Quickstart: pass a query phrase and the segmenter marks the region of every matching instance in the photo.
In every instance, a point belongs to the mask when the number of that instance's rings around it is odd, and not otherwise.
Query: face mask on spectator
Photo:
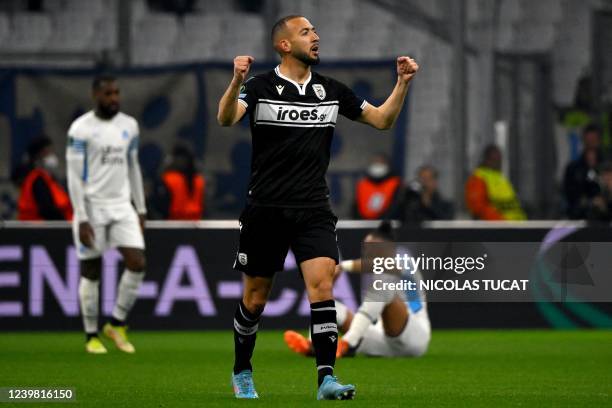
[[[43,167],[49,170],[55,170],[59,165],[59,161],[58,157],[54,154],[49,154],[43,158],[42,163]]]
[[[374,163],[370,165],[369,166],[367,172],[369,176],[373,178],[378,179],[385,177],[389,172],[389,166],[383,163]]]

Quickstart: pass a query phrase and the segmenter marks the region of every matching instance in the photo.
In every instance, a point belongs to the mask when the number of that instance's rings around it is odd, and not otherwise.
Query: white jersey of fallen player
[[[79,200],[85,205],[104,206],[130,203],[132,196],[130,166],[139,167],[137,161],[137,155],[139,132],[137,121],[132,117],[121,112],[117,113],[113,118],[106,120],[99,118],[92,110],[77,118],[72,124],[68,132],[69,141],[66,156],[67,156],[68,172],[73,178],[80,177],[82,184],[83,200]],[[86,219],[85,208],[74,208],[77,218]],[[144,204],[135,200],[138,212],[144,212]]]
[[[427,309],[426,296],[425,292],[421,290],[419,282],[423,279],[422,276],[421,271],[415,268],[410,263],[410,266],[402,271],[402,279],[415,282],[417,289],[404,291],[405,300],[410,312],[414,314]],[[403,256],[405,254],[409,256],[412,256],[410,252],[406,248],[398,247],[397,249],[397,253]]]
[[[344,338],[352,346],[358,345],[357,352],[373,356],[419,356],[424,354],[427,350],[431,336],[431,326],[428,315],[425,293],[419,290],[408,290],[400,292],[392,291],[376,291],[370,285],[364,296],[364,300],[354,318],[350,328]],[[386,304],[392,302],[398,295],[406,304],[409,316],[408,321],[403,330],[398,336],[390,337],[386,335],[382,323],[381,314]],[[397,283],[403,280],[409,280],[417,283],[422,279],[420,271],[407,269],[402,271],[402,275],[387,274],[377,275],[376,278],[390,283]],[[402,256],[405,254],[411,256],[405,248],[396,248],[396,253]]]

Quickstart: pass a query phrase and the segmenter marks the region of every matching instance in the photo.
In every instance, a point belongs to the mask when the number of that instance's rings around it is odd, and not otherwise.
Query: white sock
[[[144,272],[133,272],[126,269],[121,278],[119,285],[117,298],[111,315],[116,319],[121,321],[125,321],[136,300],[138,294],[138,290],[144,277]]]
[[[339,328],[343,326],[345,324],[348,312],[347,306],[337,300],[335,300],[336,316],[337,324]]]
[[[80,302],[80,307],[83,320],[84,329],[86,333],[91,334],[96,333],[98,329],[99,299],[99,282],[82,277],[80,277],[78,291]]]
[[[386,304],[387,303],[376,301],[366,301],[363,302],[354,316],[348,331],[344,336],[344,340],[348,342],[351,347],[356,347],[359,343],[365,334],[365,332],[369,326],[378,320]]]
[[[360,306],[351,323],[349,330],[344,336],[344,340],[348,342],[351,347],[356,347],[364,336],[367,329],[370,325],[375,323],[380,317],[386,305],[392,302],[396,296],[394,292],[389,290],[377,291],[371,285],[365,293],[363,302]],[[400,277],[390,274],[383,274],[377,278],[387,282],[397,282]]]

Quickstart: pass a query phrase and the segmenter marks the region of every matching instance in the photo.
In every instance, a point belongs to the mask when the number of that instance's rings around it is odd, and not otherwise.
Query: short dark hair
[[[439,178],[438,177],[438,171],[433,165],[427,164],[423,164],[425,165],[421,165],[417,170],[417,174],[419,174],[423,171],[430,171],[435,179]]]
[[[484,160],[488,159],[493,152],[500,152],[501,154],[501,150],[498,145],[492,144],[488,144],[483,150],[483,156],[482,154],[483,160]]]
[[[288,15],[279,19],[273,26],[271,30],[271,40],[274,45],[274,39],[278,32],[285,28],[288,21],[297,18],[305,17],[301,15],[293,14],[295,15]]]
[[[117,78],[113,75],[108,73],[104,73],[95,76],[92,82],[92,90],[99,90],[103,82],[113,82],[117,80]]]
[[[590,123],[584,127],[582,134],[584,135],[591,132],[597,132],[600,136],[602,132],[602,128],[596,123]]]
[[[48,136],[44,135],[40,135],[31,142],[28,146],[27,151],[29,161],[34,161],[39,154],[46,148],[52,146],[53,142]]]
[[[378,151],[370,156],[369,160],[371,161],[375,159],[381,159],[388,163],[391,163],[391,159],[389,155],[386,153],[382,151]]]

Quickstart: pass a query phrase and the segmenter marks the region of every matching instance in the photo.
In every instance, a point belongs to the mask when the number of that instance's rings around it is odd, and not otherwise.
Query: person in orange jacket
[[[53,149],[52,141],[48,137],[42,136],[33,141],[28,148],[28,163],[19,176],[17,181],[21,189],[18,201],[18,219],[26,221],[59,220],[72,220],[73,212],[69,197],[65,189],[57,180],[54,173],[60,163]]]
[[[194,154],[187,146],[181,145],[177,145],[173,148],[172,155],[172,161],[162,175],[162,182],[159,209],[163,218],[170,220],[199,220],[203,217],[206,183],[205,178],[197,171]]]
[[[494,145],[488,145],[484,150],[482,164],[477,167],[469,178],[465,186],[465,198],[467,207],[474,218],[482,220],[526,220],[526,215],[522,208],[518,198],[510,181],[501,171],[502,159],[502,154],[500,148]]]
[[[354,214],[356,219],[380,219],[401,218],[398,213],[401,199],[402,181],[400,177],[393,172],[388,157],[384,154],[378,153],[371,158],[364,177],[360,178],[356,184],[355,193]]]

